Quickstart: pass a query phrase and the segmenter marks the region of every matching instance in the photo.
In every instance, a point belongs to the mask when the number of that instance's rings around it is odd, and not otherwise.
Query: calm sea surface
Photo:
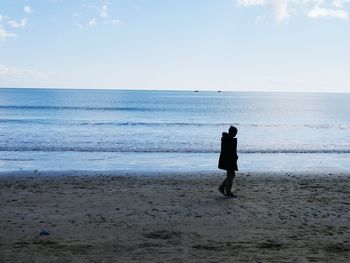
[[[239,168],[243,171],[350,171],[350,94],[282,93],[213,92],[82,90],[21,89],[0,89],[0,171],[21,170],[105,170],[128,171],[217,171],[217,161],[219,153],[221,133],[234,124],[238,129]]]

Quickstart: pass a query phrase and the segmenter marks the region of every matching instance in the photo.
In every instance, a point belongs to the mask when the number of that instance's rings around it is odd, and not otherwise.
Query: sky
[[[307,92],[350,92],[350,0],[108,0],[0,0],[0,87],[80,88],[178,90],[284,91]]]

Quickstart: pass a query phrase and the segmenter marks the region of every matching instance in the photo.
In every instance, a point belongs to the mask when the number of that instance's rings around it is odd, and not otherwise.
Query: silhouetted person
[[[231,192],[234,176],[235,178],[235,171],[238,171],[237,160],[238,160],[237,149],[237,138],[235,137],[237,134],[237,128],[230,126],[228,133],[224,132],[222,133],[221,144],[221,149],[218,167],[220,169],[226,170],[227,172],[226,178],[219,187],[219,192],[226,196],[235,197],[235,195]]]

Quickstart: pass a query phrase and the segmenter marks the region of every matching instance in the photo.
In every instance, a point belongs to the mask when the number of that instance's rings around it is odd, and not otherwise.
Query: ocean
[[[234,124],[238,129],[239,171],[327,171],[331,172],[350,171],[350,94],[249,92],[165,91],[31,89],[20,89],[2,88],[0,92],[0,171],[39,170],[101,170],[151,172],[155,171],[176,172],[218,171],[217,165],[220,149],[221,134]]]

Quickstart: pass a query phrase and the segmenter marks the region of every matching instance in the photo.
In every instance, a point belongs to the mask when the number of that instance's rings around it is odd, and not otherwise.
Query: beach
[[[223,177],[223,173],[151,174],[144,176],[132,174],[116,174],[112,172],[47,172],[35,171],[33,172],[2,172],[0,178],[0,262],[349,262],[350,258],[350,173],[325,174],[275,172],[271,173],[238,173],[233,188],[237,198],[224,197],[216,190]],[[50,235],[40,235],[40,231],[46,227]]]

